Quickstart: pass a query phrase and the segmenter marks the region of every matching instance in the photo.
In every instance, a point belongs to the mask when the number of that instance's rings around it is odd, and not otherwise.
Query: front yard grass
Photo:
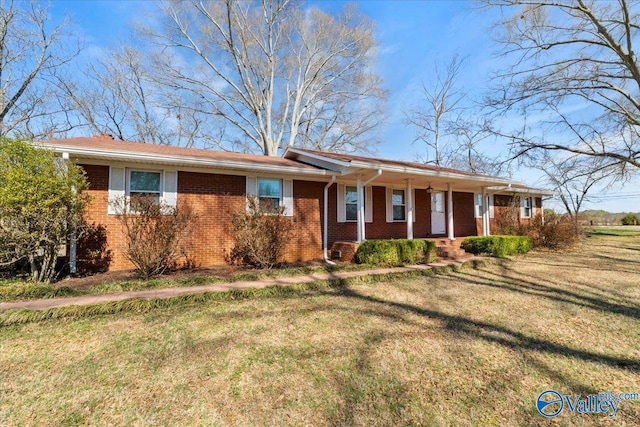
[[[230,282],[249,281],[322,273],[365,270],[378,267],[373,265],[361,264],[350,264],[346,263],[337,265],[317,265],[298,267],[289,267],[269,270],[241,269],[229,267],[222,267],[211,269],[206,268],[190,270],[181,270],[168,274],[149,279],[141,279],[135,278],[133,272],[119,272],[62,280],[54,284],[28,282],[21,280],[12,279],[0,281],[0,302],[24,301],[28,300],[114,293],[131,291],[179,287],[188,287]]]
[[[580,247],[566,253],[531,253],[513,261],[503,260],[475,269],[469,268],[435,276],[303,291],[284,296],[181,304],[142,314],[130,313],[75,320],[55,320],[0,328],[0,425],[381,425],[496,425],[551,425],[535,410],[535,400],[542,390],[553,389],[563,393],[584,395],[607,391],[640,393],[640,237],[591,237]],[[557,425],[639,425],[640,402],[622,402],[614,418],[592,414],[571,414],[567,409],[555,419]]]

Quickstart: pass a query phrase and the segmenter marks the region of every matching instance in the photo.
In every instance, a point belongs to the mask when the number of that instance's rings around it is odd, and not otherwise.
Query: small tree
[[[173,267],[181,257],[186,255],[185,242],[192,233],[198,217],[187,207],[176,208],[169,206],[162,202],[157,203],[153,197],[133,197],[128,204],[127,198],[120,198],[113,203],[119,213],[116,217],[122,226],[125,234],[127,243],[126,258],[134,264],[136,271],[140,277],[147,278],[161,274],[169,268]]]
[[[229,262],[235,264],[247,264],[259,268],[265,268],[270,269],[280,263],[285,253],[287,243],[292,237],[292,229],[293,225],[289,218],[284,216],[284,208],[261,205],[257,197],[248,197],[247,210],[232,216],[232,229],[236,242],[229,257]]]
[[[639,223],[638,218],[635,214],[631,213],[628,213],[630,214],[625,215],[621,221],[623,226],[624,225],[638,225],[640,222]]]
[[[66,243],[68,232],[79,224],[86,200],[82,193],[87,186],[86,178],[80,168],[55,156],[53,152],[38,148],[25,141],[17,139],[3,138],[0,143],[0,266],[13,268],[21,263],[28,263],[32,280],[40,282],[53,280],[57,275],[56,266],[58,255]]]

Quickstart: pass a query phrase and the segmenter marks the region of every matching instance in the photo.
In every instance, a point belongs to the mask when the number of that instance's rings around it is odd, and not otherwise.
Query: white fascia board
[[[384,172],[404,173],[418,176],[470,181],[475,181],[479,183],[491,185],[507,185],[512,184],[514,182],[506,179],[480,176],[476,176],[451,172],[439,171],[432,171],[409,167],[382,165],[376,165],[362,162],[352,161],[352,166],[364,169],[375,170],[381,169]]]
[[[175,166],[191,166],[221,168],[226,168],[238,170],[294,174],[299,175],[326,176],[339,175],[339,173],[323,169],[313,170],[306,168],[301,168],[278,165],[270,165],[224,160],[209,159],[194,157],[179,157],[168,155],[109,150],[92,148],[81,148],[56,144],[40,144],[41,147],[52,149],[56,152],[68,152],[76,158],[91,157],[98,157],[108,160],[124,162],[149,163],[157,163]]]
[[[339,170],[349,168],[353,162],[347,162],[316,154],[298,150],[289,146],[283,155],[284,158],[290,158],[292,157],[287,155],[290,153],[293,153],[302,158],[307,157],[307,158],[335,165]]]
[[[535,195],[544,196],[554,196],[557,194],[553,191],[528,187],[524,185],[514,185],[512,186],[504,186],[488,187],[486,191],[490,191],[492,194],[507,193],[519,193]]]

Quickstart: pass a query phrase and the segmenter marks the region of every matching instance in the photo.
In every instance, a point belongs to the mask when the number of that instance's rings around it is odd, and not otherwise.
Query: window
[[[274,211],[281,206],[282,191],[282,181],[278,179],[274,179],[258,178],[258,196],[260,207],[266,211]]]
[[[476,218],[478,218],[482,217],[484,212],[483,199],[482,194],[476,194]]]
[[[483,202],[483,198],[481,193],[475,193],[475,218],[482,218],[484,210]],[[494,218],[494,202],[493,195],[488,195],[487,197],[488,201],[489,215],[490,218]]]
[[[406,221],[405,211],[406,213],[405,206],[405,190],[393,190],[392,195],[393,219],[395,221]]]
[[[293,216],[294,210],[293,185],[293,180],[288,179],[268,178],[261,178],[253,176],[246,176],[246,193],[247,197],[257,198],[259,204],[262,209],[267,212],[274,212],[277,208],[282,208],[284,216]],[[249,209],[249,203],[247,203],[247,209]]]
[[[338,183],[337,186],[337,222],[341,223],[348,222],[356,222],[358,218],[357,201],[358,197],[357,192],[357,187]],[[373,220],[372,191],[372,186],[365,186],[363,189],[363,198],[362,202],[364,207],[364,221],[370,224]]]
[[[138,197],[152,197],[156,203],[160,203],[161,189],[161,173],[159,172],[138,171],[132,170],[129,177],[129,195],[132,200]]]
[[[525,197],[521,198],[521,204],[522,208],[521,215],[524,218],[529,218],[531,217],[532,205],[531,197]]]
[[[345,189],[345,196],[346,218],[347,221],[357,221],[357,187],[353,186],[346,186]]]
[[[174,170],[164,170],[148,171],[137,169],[132,169],[110,165],[109,169],[108,214],[111,215],[121,213],[123,200],[129,203],[137,197],[150,197],[157,203],[162,203],[163,207],[175,208],[177,204],[177,190],[178,172]],[[135,205],[132,210],[135,210]]]

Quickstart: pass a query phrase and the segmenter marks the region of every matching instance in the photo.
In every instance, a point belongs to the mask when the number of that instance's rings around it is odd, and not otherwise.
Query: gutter
[[[222,168],[226,169],[256,171],[275,172],[305,175],[322,176],[335,175],[336,172],[323,169],[298,168],[289,166],[279,165],[271,165],[252,163],[248,163],[230,160],[220,160],[204,158],[181,156],[177,159],[176,156],[152,153],[124,151],[115,151],[104,149],[80,148],[72,146],[53,144],[40,143],[39,146],[61,153],[65,152],[77,158],[96,158],[114,161],[123,161],[147,163],[155,163],[178,166],[188,166]]]
[[[328,191],[331,186],[336,182],[336,176],[334,175],[329,183],[326,184],[324,188],[323,219],[323,259],[327,264],[332,265],[336,265],[336,263],[328,259]]]
[[[386,172],[408,174],[416,175],[426,177],[436,177],[446,179],[473,181],[497,185],[504,185],[511,184],[513,181],[505,179],[486,176],[482,176],[454,173],[456,172],[426,170],[409,167],[382,165],[384,166],[374,165],[358,161],[352,161],[351,166],[355,168],[368,169],[372,169],[378,166],[378,170],[382,170]]]

